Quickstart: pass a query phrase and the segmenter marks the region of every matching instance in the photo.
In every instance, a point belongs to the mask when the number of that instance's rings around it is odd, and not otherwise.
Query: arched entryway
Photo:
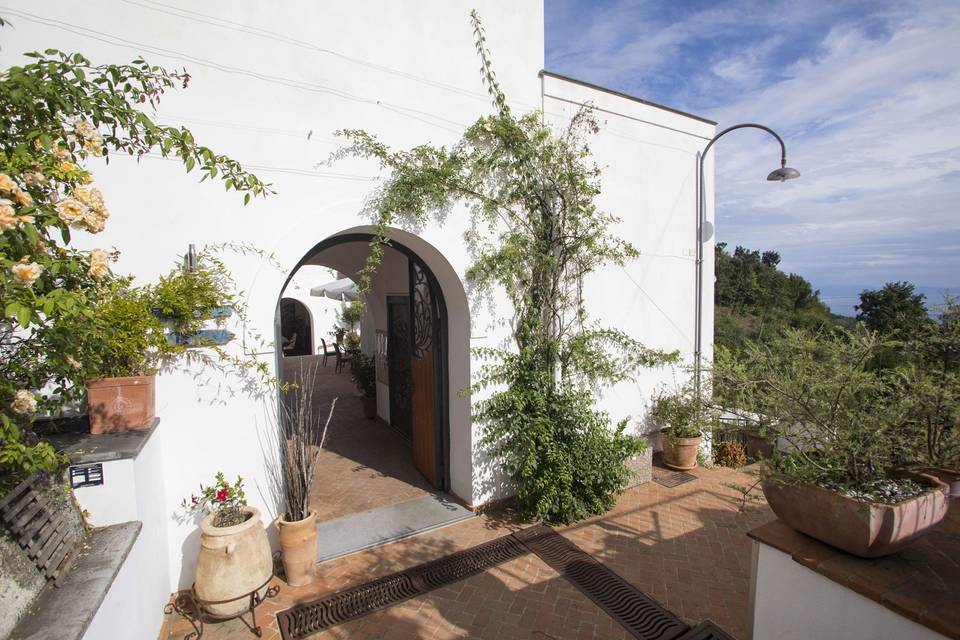
[[[281,351],[284,356],[305,356],[313,353],[313,324],[310,311],[301,301],[291,298],[282,298],[280,303],[281,335]]]
[[[430,489],[453,493],[469,504],[472,478],[469,425],[469,399],[456,392],[468,386],[469,370],[469,314],[466,296],[458,277],[439,251],[414,235],[395,230],[365,302],[359,335],[362,352],[376,360],[377,419],[409,439],[409,460]],[[357,228],[331,236],[313,246],[295,266],[283,289],[307,267],[325,267],[330,277],[356,279],[366,260],[372,235],[370,228]],[[458,324],[451,332],[451,305]],[[359,461],[355,468],[364,468],[369,461]],[[323,351],[318,339],[317,351]]]

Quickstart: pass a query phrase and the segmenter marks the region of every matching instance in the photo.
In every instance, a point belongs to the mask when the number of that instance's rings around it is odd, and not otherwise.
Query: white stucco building
[[[600,207],[623,220],[615,231],[640,249],[641,256],[626,267],[606,269],[591,276],[586,293],[594,320],[626,331],[652,348],[679,350],[689,362],[693,352],[695,279],[695,197],[697,156],[715,132],[710,121],[545,71],[543,2],[416,2],[318,3],[301,0],[273,3],[246,1],[203,5],[177,0],[165,4],[92,0],[82,6],[62,0],[39,3],[14,0],[0,53],[0,67],[21,63],[20,52],[50,48],[82,52],[95,62],[125,62],[141,56],[155,64],[189,70],[190,89],[164,95],[157,118],[165,124],[184,124],[201,143],[234,158],[272,185],[278,194],[243,207],[241,197],[216,183],[200,183],[178,163],[151,156],[139,161],[119,156],[89,165],[112,213],[106,232],[78,240],[86,247],[116,247],[123,252],[116,270],[146,282],[167,271],[190,244],[248,243],[274,255],[283,270],[256,255],[224,254],[248,304],[250,326],[232,328],[239,335],[263,334],[270,343],[278,330],[278,305],[288,277],[300,264],[320,265],[349,276],[359,270],[370,229],[363,205],[381,177],[374,163],[353,159],[321,165],[342,143],[332,134],[340,128],[366,129],[396,148],[455,142],[466,126],[492,108],[481,81],[468,13],[475,6],[483,19],[498,78],[515,111],[542,109],[546,120],[560,126],[585,103],[592,103],[603,128],[590,146],[604,173]],[[500,345],[508,335],[504,318],[483,304],[471,305],[463,275],[471,260],[462,237],[468,221],[464,211],[454,211],[444,225],[395,232],[365,317],[366,347],[376,349],[369,330],[389,332],[390,312],[411,295],[410,279],[426,274],[442,326],[432,370],[421,375],[434,376],[435,468],[431,482],[473,507],[507,496],[502,474],[479,447],[480,428],[470,422],[470,397],[459,394],[471,381],[471,347]],[[194,525],[173,517],[181,499],[219,470],[246,478],[248,499],[271,517],[258,429],[263,425],[263,401],[245,395],[237,382],[186,371],[165,373],[158,378],[158,464],[164,472],[149,482],[162,504],[162,520],[144,524],[164,531],[152,560],[173,591],[190,585],[198,542]],[[602,404],[614,420],[628,416],[641,429],[652,392],[681,374],[665,369],[644,372],[636,383],[622,384],[603,393]],[[708,276],[703,293],[706,356],[711,354],[713,279]],[[378,385],[378,414],[390,421],[390,386]],[[712,273],[712,238],[704,246],[705,273]],[[268,344],[260,355],[274,365],[276,350]],[[261,348],[238,339],[233,348]]]

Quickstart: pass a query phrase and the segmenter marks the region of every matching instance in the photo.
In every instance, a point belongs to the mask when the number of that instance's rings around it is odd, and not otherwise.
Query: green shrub
[[[775,451],[773,456],[764,460],[763,473],[787,482],[809,483],[857,491],[886,479],[894,468],[901,463],[911,434],[909,404],[905,399],[904,378],[899,372],[871,367],[875,356],[883,351],[888,345],[874,334],[864,331],[851,332],[839,329],[832,332],[820,331],[787,330],[783,336],[763,344],[750,343],[740,359],[722,358],[716,361],[714,377],[720,379],[735,399],[739,408],[764,415],[765,435],[789,443],[789,453]]]
[[[376,365],[373,357],[357,352],[354,356],[351,365],[351,371],[352,379],[358,389],[364,397],[371,398],[376,397]]]

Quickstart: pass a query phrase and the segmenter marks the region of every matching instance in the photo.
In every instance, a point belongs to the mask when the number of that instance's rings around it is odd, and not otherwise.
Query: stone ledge
[[[71,429],[53,433],[45,434],[45,438],[50,441],[56,450],[69,458],[72,464],[106,462],[127,459],[135,459],[158,427],[161,418],[155,417],[148,428],[140,430],[133,430],[120,433],[111,433],[94,435],[89,433],[89,425],[84,429]]]
[[[9,640],[79,640],[84,634],[99,608],[140,533],[143,524],[138,520],[92,530],[81,543],[81,550],[72,568],[60,581],[60,587],[49,585],[33,603],[10,635]]]
[[[881,558],[863,559],[831,547],[794,530],[778,519],[748,532],[749,537],[791,556],[794,561],[853,591],[882,605],[904,617],[955,640],[960,640],[960,609],[957,598],[960,591],[960,502],[954,501],[945,519],[937,528],[897,553]]]

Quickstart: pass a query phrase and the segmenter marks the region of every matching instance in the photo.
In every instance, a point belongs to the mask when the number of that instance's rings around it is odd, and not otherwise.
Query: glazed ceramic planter
[[[297,587],[309,584],[315,576],[315,570],[317,559],[317,533],[316,526],[317,512],[312,510],[307,518],[297,521],[289,521],[279,518],[277,522],[282,560],[287,583],[291,586]]]
[[[364,417],[368,419],[374,419],[377,415],[377,411],[376,398],[374,397],[361,396]]]
[[[87,381],[87,401],[91,434],[113,433],[149,428],[155,416],[155,376],[132,376],[126,377],[106,378]]]
[[[663,452],[663,463],[671,469],[684,471],[697,467],[697,454],[703,436],[691,437],[671,437],[668,432],[662,432],[661,437]]]
[[[932,476],[920,474],[913,477],[919,482],[930,486],[930,490],[918,496],[893,505],[862,502],[814,485],[785,484],[772,480],[764,480],[761,486],[770,508],[788,526],[825,543],[860,557],[869,558],[892,554],[928,531],[942,521],[948,510],[947,486]]]
[[[204,603],[204,608],[213,616],[219,618],[230,618],[246,610],[250,603],[249,594],[262,587],[261,596],[265,596],[266,584],[273,574],[273,565],[270,547],[265,530],[261,522],[259,510],[253,507],[243,507],[242,512],[248,516],[244,522],[230,527],[213,527],[214,514],[207,515],[200,524],[201,535],[200,550],[194,588],[197,595]],[[220,604],[206,604],[216,601]]]

